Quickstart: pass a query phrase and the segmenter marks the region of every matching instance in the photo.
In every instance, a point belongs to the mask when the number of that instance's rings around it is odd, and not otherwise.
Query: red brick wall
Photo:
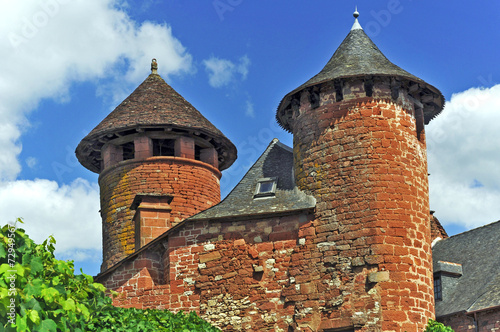
[[[172,227],[170,216],[171,209],[169,203],[173,197],[167,196],[139,196],[141,200],[137,207],[133,207],[136,211],[132,222],[135,224],[135,249],[136,251],[159,236]]]
[[[305,313],[304,324],[307,320],[312,327],[319,319],[321,328],[357,327],[361,331],[423,331],[428,319],[434,316],[431,262],[427,166],[424,133],[417,134],[416,123],[409,97],[402,90],[397,103],[391,101],[391,89],[382,82],[374,86],[374,96],[389,96],[376,98],[366,97],[362,81],[344,81],[344,100],[335,102],[335,91],[332,84],[322,85],[319,107],[311,109],[308,92],[302,92],[299,111],[294,114],[293,125],[296,182],[299,188],[315,196],[317,201],[316,218],[309,232],[308,242],[297,255],[302,262],[300,270],[311,272],[296,279],[301,288],[321,290],[324,297],[300,297],[304,308],[326,308],[317,313]],[[404,103],[408,109],[401,108]]]
[[[173,232],[167,239],[119,266],[113,271],[96,279],[104,285],[121,293],[114,301],[115,305],[127,307],[168,309],[174,311],[183,310],[196,311],[204,318],[226,331],[238,330],[265,331],[275,331],[277,327],[287,332],[289,326],[294,326],[295,307],[294,300],[284,298],[284,289],[289,288],[298,289],[298,294],[308,294],[315,291],[318,296],[318,290],[310,288],[306,285],[296,286],[297,273],[290,272],[298,269],[300,262],[294,258],[294,253],[303,243],[298,237],[301,229],[310,225],[310,216],[303,214],[246,221],[204,222],[188,223],[180,229]]]
[[[129,209],[136,194],[153,194],[172,195],[170,221],[173,226],[182,220],[214,205],[220,201],[220,191],[219,180],[221,175],[220,171],[210,165],[199,161],[177,157],[151,157],[145,160],[127,160],[106,169],[100,174],[99,178],[101,205],[101,214],[103,221],[103,263],[101,269],[105,270],[128,255],[134,252],[135,246],[134,223],[132,219],[135,211]]]
[[[497,307],[496,309],[488,310],[476,313],[476,317],[477,321],[478,332],[496,332],[500,331],[500,308]],[[462,313],[458,314],[449,316],[442,318],[438,318],[438,321],[448,326],[449,326],[457,332],[475,332],[474,314],[466,315]]]

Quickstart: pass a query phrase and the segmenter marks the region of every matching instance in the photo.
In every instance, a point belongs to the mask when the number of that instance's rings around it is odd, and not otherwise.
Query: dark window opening
[[[175,150],[174,148],[175,144],[175,140],[171,139],[153,139],[153,156],[174,156],[175,154]]]
[[[336,102],[342,101],[343,99],[342,85],[341,82],[338,81],[334,83],[334,85],[336,96]]]
[[[364,84],[365,92],[367,97],[372,97],[373,93],[373,82],[371,81],[365,81]]]
[[[434,293],[435,301],[439,301],[442,300],[442,286],[441,277],[440,275],[436,275],[435,277],[434,275]]]
[[[320,101],[320,97],[318,92],[317,89],[311,89],[309,92],[309,101],[312,109],[319,107]]]
[[[201,160],[201,152],[202,148],[200,146],[196,145],[195,146],[195,160]]]
[[[133,142],[129,142],[122,145],[123,151],[123,160],[127,160],[134,159],[135,157],[135,151],[134,142],[132,141]]]

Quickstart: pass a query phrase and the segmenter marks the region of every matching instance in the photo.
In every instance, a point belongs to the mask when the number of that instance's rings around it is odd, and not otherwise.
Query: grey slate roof
[[[236,186],[223,201],[216,205],[187,219],[191,221],[196,220],[243,216],[285,212],[315,208],[315,198],[300,191],[295,185],[293,174],[293,153],[291,148],[283,144],[278,139],[274,139],[264,152]],[[277,177],[277,185],[275,197],[263,198],[254,198],[255,189],[259,179]]]
[[[424,81],[402,69],[388,60],[362,29],[350,30],[350,32],[321,71],[305,83],[295,90],[300,90],[324,82],[340,78],[370,75],[374,75],[395,76],[404,77],[416,82],[420,82],[424,83]]]
[[[279,115],[282,110],[288,106],[291,97],[298,92],[305,89],[325,82],[352,77],[381,76],[387,76],[410,81],[418,84],[423,88],[422,91],[435,94],[439,100],[429,113],[425,114],[426,124],[431,119],[441,112],[444,102],[444,97],[438,89],[419,78],[411,74],[389,61],[362,29],[352,29],[325,66],[319,73],[303,84],[286,95],[279,104],[277,115],[277,120],[286,130],[291,131],[287,124],[281,121]]]
[[[453,287],[443,290],[443,301],[436,301],[436,317],[464,311],[470,312],[500,305],[500,220],[493,223],[447,238],[436,243],[433,249],[434,270],[436,270],[438,261],[443,261],[462,264],[463,275],[456,279]]]

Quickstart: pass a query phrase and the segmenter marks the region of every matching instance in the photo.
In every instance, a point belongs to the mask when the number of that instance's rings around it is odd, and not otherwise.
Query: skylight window
[[[270,178],[260,178],[256,186],[254,194],[254,198],[265,197],[274,197],[275,195],[276,188],[277,182],[277,177],[274,177]]]

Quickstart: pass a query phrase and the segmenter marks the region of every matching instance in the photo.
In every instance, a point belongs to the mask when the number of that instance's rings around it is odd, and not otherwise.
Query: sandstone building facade
[[[293,150],[274,139],[233,191],[221,202],[219,183],[221,171],[231,166],[237,155],[236,148],[228,139],[158,75],[156,60],[152,64],[152,74],[78,145],[76,154],[83,166],[99,174],[103,228],[103,266],[96,280],[120,293],[114,304],[121,306],[196,311],[205,319],[225,330],[274,331],[422,331],[435,313],[431,249],[432,240],[445,234],[437,222],[429,217],[428,181],[424,125],[442,111],[444,98],[436,88],[391,63],[372,42],[358,23],[357,18],[350,32],[321,72],[283,98],[277,109],[276,119],[283,128],[293,134]]]

